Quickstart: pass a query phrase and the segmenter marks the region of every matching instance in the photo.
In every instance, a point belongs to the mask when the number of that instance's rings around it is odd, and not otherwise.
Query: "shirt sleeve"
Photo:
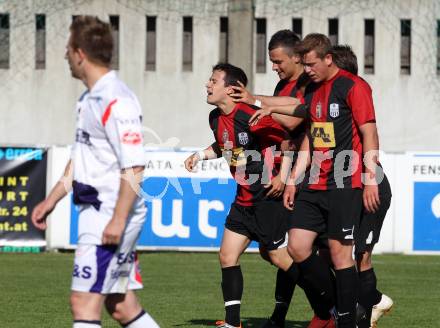
[[[371,122],[375,122],[375,112],[373,102],[371,89],[367,83],[361,80],[357,80],[349,92],[347,98],[347,102],[352,110],[353,117],[355,122],[357,126],[361,126],[366,123]]]
[[[138,104],[134,100],[117,98],[110,102],[105,111],[102,120],[108,140],[111,145],[120,164],[121,169],[145,165],[145,152],[143,146],[143,140],[141,120],[141,111]]]

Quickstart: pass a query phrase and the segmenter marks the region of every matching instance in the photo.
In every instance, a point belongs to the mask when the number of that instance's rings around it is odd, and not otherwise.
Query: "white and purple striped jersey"
[[[142,124],[142,110],[136,96],[116,75],[114,71],[110,71],[99,79],[95,84],[92,89],[84,93],[79,100],[76,107],[77,116],[76,141],[72,150],[73,176],[73,199],[75,204],[79,206],[79,220],[78,243],[101,245],[102,232],[112,217],[118,196],[121,176],[121,169],[145,165],[145,155],[143,147]],[[129,220],[145,220],[146,209],[142,198],[139,196],[133,207]]]

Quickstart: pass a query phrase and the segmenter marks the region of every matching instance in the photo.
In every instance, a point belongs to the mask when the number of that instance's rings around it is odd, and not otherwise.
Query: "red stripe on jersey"
[[[294,97],[301,101],[301,103],[304,103],[304,100],[303,95],[299,89],[298,88],[293,96],[292,93],[295,87],[296,88],[298,81],[299,80],[292,80],[294,81],[289,81],[281,90],[276,96],[283,96]]]
[[[359,131],[356,125],[354,117],[352,119],[352,146],[353,152],[357,154],[358,161],[357,166],[352,165],[351,180],[352,188],[363,188],[362,180],[363,160],[363,147],[361,141],[361,136],[359,135]],[[352,158],[355,158],[356,155],[352,154]]]
[[[293,89],[296,85],[297,84],[297,80],[292,80],[294,81],[289,81],[278,94],[277,96],[291,96],[291,95]]]
[[[105,126],[107,121],[109,118],[111,113],[111,109],[113,105],[117,102],[117,99],[115,99],[111,101],[105,110],[101,120],[102,121],[102,125]]]
[[[319,88],[315,93],[312,100],[311,112],[312,122],[327,122],[327,113],[328,101],[334,79],[323,83],[322,87]],[[329,148],[325,147],[313,147],[315,152],[319,152],[321,155],[313,155],[312,160],[314,165],[319,167],[319,176],[318,181],[315,180],[313,184],[309,185],[310,189],[325,190],[327,189],[328,172],[331,171],[333,164],[333,158],[329,158],[328,154]]]

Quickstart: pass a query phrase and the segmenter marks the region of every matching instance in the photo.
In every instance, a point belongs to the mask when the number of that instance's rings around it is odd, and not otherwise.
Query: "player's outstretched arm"
[[[184,163],[185,164],[185,168],[190,172],[195,172],[195,169],[197,165],[200,160],[206,160],[215,159],[222,156],[221,155],[221,154],[217,143],[215,141],[213,144],[203,150],[194,153],[187,158]]]
[[[121,170],[121,175],[119,193],[114,212],[112,218],[104,230],[102,238],[102,244],[118,245],[120,243],[122,235],[124,231],[129,214],[140,192],[140,184],[143,179],[144,166],[136,166],[134,167]]]
[[[372,122],[360,125],[359,129],[362,135],[362,141],[365,170],[365,176],[363,196],[364,207],[370,212],[374,212],[378,210],[380,203],[378,187],[376,179],[376,168],[379,160],[378,157],[379,141],[376,124]]]
[[[302,123],[305,116],[305,112],[304,105],[300,104],[293,105],[271,106],[264,107],[253,114],[249,120],[249,124],[253,125],[257,124],[260,119],[266,116],[272,115],[270,116],[281,125],[288,130],[292,131]]]
[[[254,95],[248,90],[245,87],[242,83],[238,81],[239,86],[232,86],[234,93],[230,94],[234,101],[235,102],[242,102],[250,105],[254,105],[259,107],[277,105],[295,105],[301,102],[296,98],[285,96],[272,96]]]
[[[43,230],[47,228],[46,220],[48,215],[52,212],[58,202],[65,196],[66,196],[71,189],[72,183],[73,171],[73,167],[70,159],[66,166],[64,173],[62,177],[55,185],[50,192],[46,199],[36,205],[32,212],[31,217],[32,222],[36,228]]]

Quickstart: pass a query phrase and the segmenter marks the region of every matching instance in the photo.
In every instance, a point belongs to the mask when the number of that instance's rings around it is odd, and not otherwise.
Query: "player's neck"
[[[289,78],[289,82],[291,82],[297,80],[298,80],[298,79],[304,71],[302,67],[297,69],[296,69],[294,74]]]
[[[83,81],[86,86],[88,90],[91,90],[98,80],[101,78],[111,70],[107,67],[101,66],[96,66],[94,65],[89,67],[86,71]]]
[[[223,102],[219,104],[218,103],[218,107],[224,115],[228,115],[229,114],[234,110],[236,103],[231,100],[232,99],[228,99]]]
[[[329,67],[329,73],[326,79],[325,80],[325,81],[329,81],[334,78],[339,71],[339,68],[337,66],[333,65]]]

